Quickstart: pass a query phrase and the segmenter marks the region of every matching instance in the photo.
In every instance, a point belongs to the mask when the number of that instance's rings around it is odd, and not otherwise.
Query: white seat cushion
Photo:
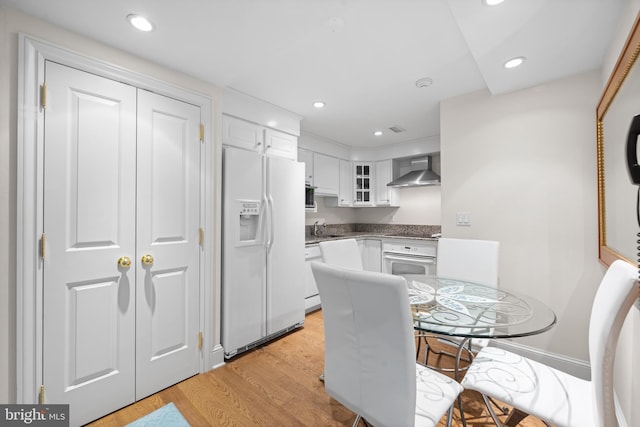
[[[511,352],[488,346],[478,354],[469,368],[462,382],[463,388],[475,390],[498,399],[530,414],[559,426],[589,427],[594,425],[594,415],[592,409],[591,383]]]
[[[436,426],[441,418],[442,414],[446,412],[453,401],[463,389],[459,384],[452,379],[440,373],[434,371],[420,364],[416,364],[416,405],[415,426],[429,427]]]

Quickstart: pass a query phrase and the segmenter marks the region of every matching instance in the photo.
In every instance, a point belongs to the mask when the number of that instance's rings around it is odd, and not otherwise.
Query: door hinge
[[[43,110],[46,109],[47,99],[47,86],[46,82],[43,82],[42,86],[41,84],[41,91],[40,95],[41,107]]]
[[[201,123],[199,129],[200,135],[200,142],[204,142],[204,133],[205,129],[204,128],[204,124]]]
[[[46,257],[46,234],[44,233],[42,233],[40,243],[40,254],[42,259],[44,260]]]
[[[42,405],[43,404],[45,404],[45,386],[41,384],[38,397],[38,403]]]
[[[198,339],[198,347],[201,351],[202,350],[203,344],[203,336],[202,332],[199,332]]]
[[[199,228],[199,245],[202,246],[204,241],[204,232],[203,228]]]

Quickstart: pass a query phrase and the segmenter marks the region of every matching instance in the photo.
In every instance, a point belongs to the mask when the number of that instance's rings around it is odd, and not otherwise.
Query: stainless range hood
[[[410,160],[411,170],[403,175],[387,184],[388,187],[410,187],[432,185],[440,185],[440,176],[431,170],[431,156],[422,156]]]

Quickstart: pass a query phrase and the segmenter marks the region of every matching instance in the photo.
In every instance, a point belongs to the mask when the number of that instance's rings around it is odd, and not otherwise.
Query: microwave
[[[312,208],[315,206],[314,193],[314,187],[312,186],[307,184],[306,186],[305,184],[305,207],[308,208]]]

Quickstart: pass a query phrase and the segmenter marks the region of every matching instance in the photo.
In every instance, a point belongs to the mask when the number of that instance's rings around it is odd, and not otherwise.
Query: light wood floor
[[[202,426],[351,426],[356,416],[326,394],[322,381],[317,378],[323,371],[324,336],[321,310],[308,315],[303,328],[255,350],[235,358],[220,368],[193,377],[94,422],[88,425],[95,427],[124,426],[172,401],[193,427]],[[462,396],[468,427],[494,426],[479,395],[472,391],[464,391]],[[518,425],[525,427],[543,427],[543,423],[531,416]],[[454,413],[454,426],[462,426],[457,409]],[[450,363],[449,357],[443,357],[442,363]],[[438,425],[445,426],[446,417]]]

